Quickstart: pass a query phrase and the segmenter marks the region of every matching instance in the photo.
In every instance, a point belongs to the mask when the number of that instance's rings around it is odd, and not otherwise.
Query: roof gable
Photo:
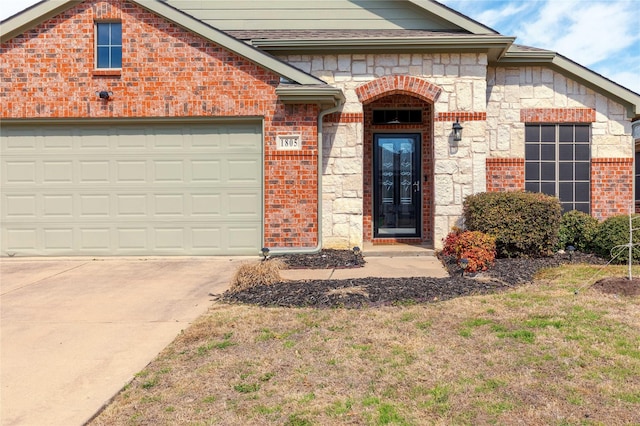
[[[322,81],[287,64],[266,53],[244,43],[160,1],[138,1],[128,0],[172,22],[217,44],[222,47],[239,55],[261,66],[274,72],[288,80],[305,85],[324,85]],[[35,26],[41,22],[57,15],[82,2],[77,0],[65,1],[49,1],[43,1],[24,11],[2,22],[2,29],[1,42],[3,43]]]
[[[495,31],[432,0],[333,0],[311,1],[289,0],[210,0],[204,1],[160,0],[208,24],[224,31],[237,30],[389,30],[395,29],[464,32],[477,34],[496,33]]]

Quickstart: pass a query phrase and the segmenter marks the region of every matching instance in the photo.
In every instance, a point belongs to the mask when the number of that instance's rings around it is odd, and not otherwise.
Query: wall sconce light
[[[109,91],[96,91],[96,94],[100,99],[105,100],[105,101],[110,99],[110,98],[113,94],[113,92]]]
[[[460,124],[458,118],[456,118],[456,122],[452,124],[453,136],[453,141],[457,142],[461,141],[462,137],[462,132],[463,128]]]

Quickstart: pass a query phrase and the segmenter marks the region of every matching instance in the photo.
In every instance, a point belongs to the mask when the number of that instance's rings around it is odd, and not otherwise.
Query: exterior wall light
[[[461,141],[462,137],[462,132],[463,128],[460,124],[458,118],[456,118],[456,122],[452,124],[453,136],[453,141],[457,142]]]
[[[109,91],[96,91],[96,94],[100,99],[105,100],[105,101],[110,99],[110,98],[113,94],[113,92]]]

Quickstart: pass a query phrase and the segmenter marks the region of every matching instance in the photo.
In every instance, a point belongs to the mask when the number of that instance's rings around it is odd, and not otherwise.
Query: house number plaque
[[[302,148],[301,139],[301,135],[277,135],[277,150],[301,150]]]

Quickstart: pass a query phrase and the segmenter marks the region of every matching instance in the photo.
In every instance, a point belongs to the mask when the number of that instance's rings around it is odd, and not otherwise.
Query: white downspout
[[[318,200],[317,217],[318,224],[317,243],[316,247],[304,248],[278,248],[270,249],[270,254],[274,256],[288,254],[315,254],[322,250],[322,211],[323,207],[322,198],[323,153],[323,118],[327,115],[338,111],[344,105],[344,100],[338,98],[334,107],[319,112],[318,119],[318,139],[317,143],[318,155],[318,181],[317,196]]]

